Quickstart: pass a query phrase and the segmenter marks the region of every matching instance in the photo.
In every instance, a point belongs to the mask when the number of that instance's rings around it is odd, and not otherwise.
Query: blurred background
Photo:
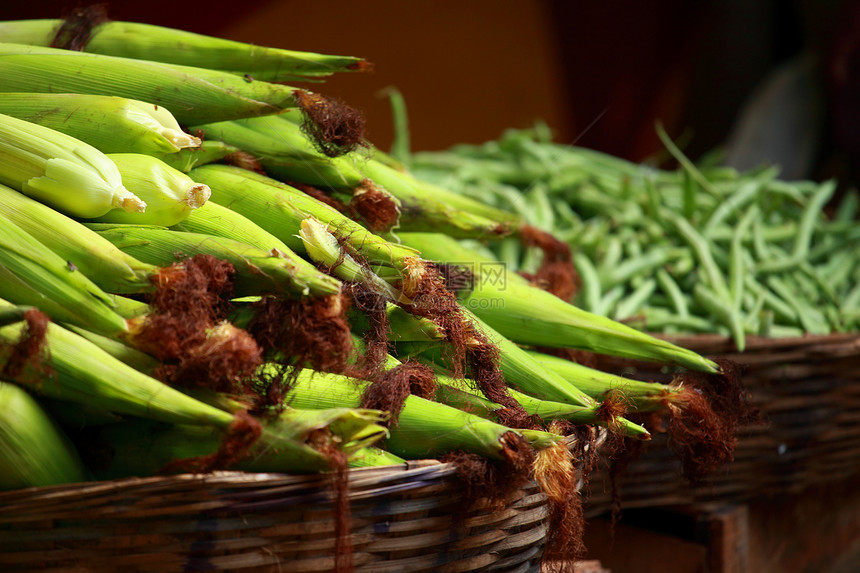
[[[198,1],[107,2],[111,18],[159,24],[258,44],[364,57],[375,65],[372,73],[341,75],[313,89],[337,97],[365,112],[371,141],[386,150],[394,135],[386,88],[394,86],[406,97],[413,150],[436,150],[461,142],[476,143],[496,138],[508,127],[526,128],[541,119],[553,129],[556,141],[581,145],[638,161],[660,155],[661,147],[653,126],[658,119],[692,158],[722,148],[726,162],[744,168],[763,162],[780,163],[785,178],[854,177],[860,150],[860,96],[860,3],[856,0],[703,0],[696,2],[673,0],[595,2],[591,1],[535,0],[504,2],[490,0],[406,2],[391,0],[297,2],[290,0]],[[66,0],[41,0],[35,3],[2,3],[1,19],[60,17],[83,3]]]

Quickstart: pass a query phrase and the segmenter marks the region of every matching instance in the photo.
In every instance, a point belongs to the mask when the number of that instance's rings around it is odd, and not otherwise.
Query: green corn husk
[[[0,213],[0,297],[16,304],[32,305],[40,309],[56,321],[80,325],[101,333],[113,335],[124,332],[128,329],[125,319],[114,311],[112,300],[88,278],[61,257],[27,233],[5,216]]]
[[[81,223],[43,204],[5,186],[0,185],[0,213],[60,257],[75,267],[103,290],[112,293],[129,293],[140,292],[151,287],[148,277],[156,270],[154,266],[143,262],[125,253]]]
[[[575,408],[569,415],[575,415],[578,422],[605,425],[631,437],[645,440],[650,439],[650,434],[645,428],[622,417],[607,420],[602,417],[599,403],[574,385],[554,372],[541,366],[537,361],[524,350],[501,335],[468,311],[462,310],[477,331],[481,332],[499,351],[499,366],[508,385],[539,400],[566,404]],[[443,347],[437,343],[404,343],[398,345],[398,351],[410,354],[418,352],[424,360],[428,360],[432,363],[444,363]]]
[[[520,276],[506,271],[500,262],[493,270],[501,270],[501,276],[492,276],[483,272],[486,267],[486,259],[474,253],[454,239],[438,234],[404,233],[400,235],[403,242],[418,249],[425,258],[439,262],[468,266],[475,276],[475,288],[461,301],[490,326],[516,343],[536,346],[577,348],[615,356],[673,364],[704,372],[715,373],[719,370],[716,364],[694,352],[657,338],[607,318],[583,310],[533,286]]]
[[[182,149],[173,153],[166,153],[158,155],[161,160],[171,167],[185,173],[189,173],[195,167],[224,160],[235,154],[241,152],[240,148],[215,140],[203,140],[198,147]]]
[[[405,464],[406,460],[387,451],[373,446],[367,448],[363,448],[351,456],[348,461],[348,468],[374,467],[391,466]]]
[[[293,87],[260,81],[249,81],[234,74],[199,68],[10,43],[0,43],[0,92],[76,93],[115,96],[139,100],[166,107],[181,125],[187,125],[277,113],[286,108],[297,106]]]
[[[288,408],[278,414],[261,418],[264,432],[245,458],[236,465],[235,469],[257,472],[312,473],[332,469],[333,461],[326,448],[334,448],[346,456],[351,456],[386,436],[388,431],[377,423],[384,420],[384,415],[377,410],[351,409],[300,410]],[[154,475],[167,465],[178,460],[203,456],[217,450],[224,434],[222,430],[210,427],[181,425],[167,425],[141,420],[106,426],[99,437],[115,451],[109,467],[97,473],[100,479],[112,479],[121,477]]]
[[[15,378],[15,382],[41,395],[70,402],[87,404],[108,411],[172,423],[208,425],[226,429],[232,421],[231,415],[202,403],[138,371],[114,358],[84,338],[56,324],[50,323],[47,328],[46,343],[47,355],[40,359],[46,368],[28,368],[19,376]],[[6,364],[10,347],[20,339],[24,325],[14,324],[0,328],[0,363]],[[0,300],[0,307],[10,307],[8,302]]]
[[[136,212],[145,210],[146,204],[123,186],[122,178],[115,164],[98,150],[72,137],[51,129],[6,115],[0,115],[0,183],[22,192],[71,216],[87,218],[99,216],[115,208]]]
[[[290,257],[277,250],[264,250],[228,238],[152,227],[128,225],[97,224],[90,226],[97,234],[128,254],[153,265],[168,266],[180,258],[202,253],[208,254],[231,263],[235,270],[235,296],[245,296],[269,293],[296,296],[310,295],[319,296],[341,293],[341,283],[334,278],[321,272],[309,263],[296,256]]]
[[[350,255],[342,251],[337,240],[322,223],[310,218],[302,221],[299,235],[311,260],[330,267],[334,273],[342,279],[363,284],[372,285],[373,290],[384,294],[392,300],[401,300],[401,293],[370,270],[362,266]]]
[[[190,174],[195,180],[207,184],[212,190],[211,201],[230,207],[244,215],[280,239],[297,252],[304,252],[304,244],[298,237],[301,221],[311,216],[327,225],[331,230],[344,237],[347,243],[360,252],[372,264],[386,264],[402,271],[409,266],[409,260],[415,256],[415,250],[386,241],[327,205],[285,184],[265,176],[235,167],[220,165],[207,165],[193,169]]]
[[[621,392],[627,405],[631,410],[640,411],[651,411],[663,409],[665,402],[680,393],[680,388],[671,385],[635,380],[602,372],[562,358],[534,351],[528,351],[541,365],[576,384],[581,390],[595,399],[601,400],[609,393],[615,391]]]
[[[494,412],[501,410],[502,406],[486,399],[476,391],[465,386],[466,385],[448,377],[436,374],[436,392],[434,397],[437,402],[485,418],[490,418]],[[383,366],[383,370],[390,370],[403,364],[397,359],[388,353]],[[353,334],[354,345],[360,355],[364,350],[364,341]]]
[[[278,115],[196,126],[211,136],[242,148],[257,157],[267,172],[280,180],[300,182],[321,188],[345,191],[351,193],[369,180],[397,200],[400,208],[401,221],[422,227],[409,227],[413,230],[433,230],[459,237],[488,237],[504,235],[511,231],[500,222],[459,210],[419,189],[424,184],[404,173],[391,168],[359,152],[335,158],[328,158],[318,152],[298,124],[299,115],[286,112]]]
[[[491,459],[504,460],[508,447],[506,435],[518,432],[501,425],[442,404],[413,396],[408,396],[398,418],[398,423],[390,429],[390,436],[385,442],[385,449],[405,459],[422,459],[457,450],[468,451]],[[368,383],[333,374],[303,370],[298,375],[295,385],[288,392],[285,401],[295,407],[321,409],[335,407],[359,407],[362,390]]]
[[[275,236],[262,228],[253,221],[240,213],[230,208],[222,206],[209,199],[202,207],[195,210],[179,224],[171,227],[176,230],[225,237],[265,250],[271,250],[275,249],[284,253],[293,253],[292,248]]]
[[[171,154],[185,148],[198,148],[201,143],[200,139],[183,131],[171,113],[165,108],[149,103],[120,97],[84,94],[22,93],[0,93],[0,113],[44,126],[66,134],[88,144],[105,153],[141,153],[150,155]]]
[[[259,80],[278,82],[301,80],[306,81],[325,77],[337,72],[361,71],[370,67],[364,59],[355,57],[332,55],[259,46],[170,28],[135,22],[107,21],[94,26],[82,51],[92,53],[183,65],[204,67],[242,75],[248,74]],[[43,46],[51,46],[63,20],[44,19],[0,22],[0,41]]]
[[[114,209],[95,219],[100,222],[145,224],[171,226],[180,223],[194,210],[205,204],[211,194],[209,186],[195,181],[185,173],[172,168],[156,157],[142,154],[109,154],[108,158],[115,163],[121,174],[125,186],[146,202],[147,207],[144,213],[130,213],[122,210]]]
[[[4,467],[0,475],[0,490],[10,490],[81,482],[87,479],[86,471],[73,446],[55,422],[39,403],[24,390],[13,383],[0,381],[0,466]]]
[[[161,362],[151,355],[131,346],[120,340],[92,332],[83,328],[71,325],[66,325],[67,329],[84,338],[114,358],[144,374],[152,376]]]

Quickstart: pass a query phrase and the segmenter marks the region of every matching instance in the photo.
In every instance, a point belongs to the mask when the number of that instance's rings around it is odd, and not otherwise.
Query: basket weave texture
[[[332,478],[329,474],[304,476],[218,472],[205,475],[184,475],[85,483],[0,493],[0,571],[87,572],[255,571],[324,572],[334,571],[335,531]],[[400,466],[349,470],[350,531],[356,573],[493,571],[497,572],[538,573],[545,538],[547,510],[546,498],[532,482],[512,497],[502,509],[491,510],[479,500],[467,508],[452,485],[453,466],[429,460]]]
[[[644,450],[619,476],[617,483],[622,507],[653,507],[717,501],[740,501],[766,495],[798,492],[810,486],[844,480],[860,473],[860,333],[783,339],[748,338],[746,351],[738,354],[729,338],[706,335],[670,338],[673,342],[712,358],[726,358],[746,367],[742,379],[754,405],[761,410],[764,424],[741,427],[733,461],[718,469],[703,482],[693,487],[681,476],[681,466],[665,434],[657,434]],[[603,460],[600,470],[592,473],[586,504],[587,516],[602,513],[612,506],[612,488],[607,461]],[[664,382],[671,380],[671,373],[654,365],[601,357],[599,368],[640,379]]]

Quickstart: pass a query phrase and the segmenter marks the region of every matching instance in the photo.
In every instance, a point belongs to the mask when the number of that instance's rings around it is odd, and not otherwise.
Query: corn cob
[[[147,264],[125,253],[77,221],[43,204],[5,186],[0,184],[0,212],[13,223],[75,267],[103,290],[112,293],[130,293],[139,292],[152,288],[148,278],[156,269],[153,265]]]
[[[360,71],[368,68],[369,64],[360,58],[263,47],[250,44],[142,23],[113,21],[95,21],[88,40],[81,48],[84,52],[191,66],[206,67],[242,75],[248,74],[259,80],[280,82],[321,78],[337,72]],[[64,21],[45,19],[0,22],[0,41],[43,46],[52,46]]]
[[[196,182],[186,174],[170,167],[158,158],[142,154],[128,153],[106,155],[109,159],[115,163],[121,174],[124,185],[147,203],[147,207],[144,213],[129,213],[125,211],[114,209],[96,218],[99,222],[149,224],[168,226],[174,225],[185,219],[191,211],[200,207],[209,199],[211,192],[207,185]]]
[[[167,107],[181,125],[187,125],[277,113],[283,109],[297,105],[294,95],[296,88],[259,81],[250,81],[233,74],[205,69],[124,58],[0,42],[0,92],[79,93],[125,97]]]
[[[173,116],[166,108],[136,100],[112,96],[80,94],[28,93],[0,93],[0,113],[44,126],[66,134],[88,144],[105,153],[142,153],[150,155],[171,154],[185,148],[199,148],[200,139],[183,131]]]
[[[369,180],[397,200],[402,217],[410,221],[417,218],[428,223],[424,227],[411,230],[434,230],[460,237],[497,236],[508,232],[499,222],[458,210],[417,189],[422,184],[410,176],[387,167],[358,152],[334,158],[328,158],[316,150],[313,143],[302,131],[299,125],[290,119],[295,120],[300,116],[287,112],[278,115],[195,126],[209,136],[237,146],[257,157],[265,170],[279,180],[304,183],[318,187],[353,193]]]
[[[369,269],[362,266],[348,253],[342,253],[337,240],[322,223],[311,218],[302,221],[299,235],[311,260],[320,262],[334,267],[332,272],[345,280],[363,284],[371,284],[374,291],[384,293],[389,299],[397,301],[401,300],[402,296],[394,287]]]
[[[87,477],[86,471],[73,446],[50,416],[37,401],[16,384],[0,381],[0,463],[4,469],[0,474],[0,490],[6,490],[64,484],[85,481]]]
[[[54,323],[47,326],[45,342],[48,353],[46,357],[39,357],[44,366],[36,365],[13,378],[15,382],[41,395],[72,402],[90,404],[105,410],[172,423],[212,425],[227,428],[233,417],[221,410],[206,405],[122,363],[82,337]],[[0,329],[0,363],[6,364],[10,349],[20,338],[25,326],[13,323]],[[0,308],[12,306],[6,300],[0,300]]]
[[[670,401],[681,392],[681,388],[677,386],[635,380],[599,371],[562,358],[534,351],[528,351],[541,365],[572,381],[584,392],[596,399],[601,401],[609,392],[620,392],[631,410],[640,411],[651,411],[665,408],[665,404]]]
[[[54,320],[84,326],[98,332],[114,335],[127,331],[126,321],[112,309],[113,302],[99,287],[65,260],[23,230],[4,215],[0,215],[0,296],[16,304],[28,304],[40,308]]]
[[[207,165],[193,169],[189,174],[197,181],[209,185],[212,191],[211,201],[231,208],[244,215],[286,243],[289,247],[298,252],[304,252],[304,244],[298,237],[301,221],[312,216],[343,237],[347,243],[359,251],[372,265],[384,264],[399,270],[405,270],[416,253],[413,249],[391,243],[372,233],[334,209],[307,195],[287,185],[262,175],[231,166],[217,165]]]
[[[230,262],[235,270],[235,297],[269,293],[299,296],[308,294],[314,296],[337,294],[341,291],[340,283],[335,279],[321,272],[309,263],[298,257],[288,258],[283,253],[270,250],[266,251],[231,239],[209,235],[133,225],[92,224],[91,228],[101,237],[106,239],[127,254],[151,264],[159,266],[169,266],[179,258],[201,253],[205,253]]]
[[[348,462],[349,468],[372,467],[389,466],[405,464],[406,460],[382,449],[377,447],[371,446],[372,447],[363,448],[349,458]]]
[[[43,202],[71,216],[89,218],[100,216],[115,208],[135,212],[144,211],[146,204],[123,186],[122,178],[115,164],[98,150],[74,138],[48,128],[5,115],[0,115],[0,182]]]
[[[501,335],[470,312],[464,309],[464,313],[476,328],[480,332],[499,350],[499,365],[508,385],[534,398],[544,401],[557,402],[578,408],[568,413],[575,416],[580,423],[590,423],[604,425],[631,437],[646,440],[650,438],[649,432],[643,427],[613,413],[605,411],[597,401],[575,386],[573,382],[544,367],[525,351]],[[445,363],[445,358],[438,343],[404,343],[398,345],[398,351],[408,355],[416,351],[432,363]],[[532,402],[532,408],[537,406]]]
[[[719,369],[713,362],[691,351],[604,317],[583,310],[531,285],[520,276],[506,271],[500,262],[492,268],[487,267],[487,259],[467,248],[454,239],[440,234],[402,233],[400,237],[407,244],[420,250],[425,257],[438,262],[464,266],[474,273],[475,288],[466,294],[463,303],[490,326],[516,343],[547,347],[572,347],[610,355],[674,364],[705,372],[715,373]],[[501,276],[491,276],[488,271],[501,271]]]
[[[423,399],[417,396],[408,396],[398,418],[398,424],[390,429],[390,436],[385,442],[385,449],[405,459],[421,459],[456,450],[465,450],[490,459],[503,460],[510,454],[518,432],[504,426],[433,401]],[[333,407],[358,407],[365,384],[340,375],[302,370],[287,395],[286,401],[298,408],[322,409]],[[536,433],[533,439],[541,439],[543,433]]]
[[[176,230],[225,237],[251,245],[264,250],[276,250],[286,253],[292,253],[293,249],[279,238],[265,230],[250,219],[235,210],[218,204],[210,199],[201,207],[192,211],[183,221],[171,227]]]
[[[329,470],[332,464],[328,448],[333,448],[349,457],[384,437],[387,431],[376,423],[385,418],[380,411],[362,409],[298,410],[289,408],[272,417],[262,418],[264,433],[247,455],[230,468],[259,472],[305,473]],[[147,421],[135,421],[109,425],[102,430],[100,437],[115,453],[108,468],[98,473],[99,479],[112,479],[120,477],[155,475],[168,465],[178,465],[182,469],[181,460],[203,456],[216,450],[225,433],[221,430],[207,427],[182,425],[163,426]],[[267,442],[266,437],[278,437],[277,441]]]

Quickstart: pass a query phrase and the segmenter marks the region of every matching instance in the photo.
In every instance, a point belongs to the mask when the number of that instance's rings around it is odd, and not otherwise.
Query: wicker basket
[[[658,435],[617,479],[622,507],[652,507],[712,501],[738,501],[764,495],[798,492],[809,486],[845,479],[860,473],[860,333],[785,339],[748,338],[746,352],[737,354],[731,341],[723,337],[704,335],[670,339],[676,343],[712,358],[723,357],[747,366],[743,379],[754,404],[762,411],[765,425],[742,427],[739,443],[734,453],[734,461],[717,470],[702,484],[692,488],[681,476],[680,463],[673,453],[665,435]],[[587,508],[588,516],[603,512],[611,507],[612,489],[606,463],[601,463],[601,469],[591,475]],[[664,369],[647,364],[603,358],[597,367],[645,380],[666,381],[672,376]]]
[[[45,572],[168,571],[241,571],[326,572],[334,570],[335,527],[331,475],[301,476],[221,472],[213,474],[130,479],[21,490],[0,494],[0,571],[35,570]],[[545,538],[547,510],[546,498],[532,482],[513,496],[502,510],[489,511],[480,501],[466,509],[452,485],[453,466],[429,460],[401,466],[350,470],[348,477],[354,571],[372,573],[436,571],[538,572]]]

